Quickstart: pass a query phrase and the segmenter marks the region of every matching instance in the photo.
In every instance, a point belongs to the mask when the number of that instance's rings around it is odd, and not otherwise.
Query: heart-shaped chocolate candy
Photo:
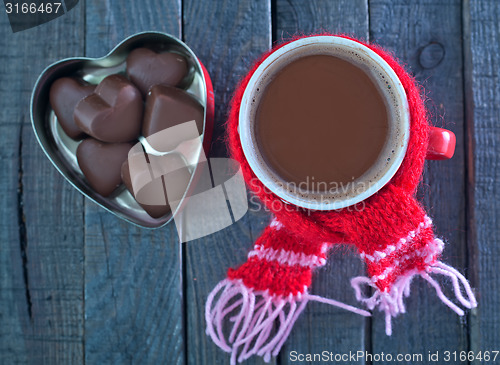
[[[151,87],[156,84],[162,84],[176,86],[180,84],[188,74],[188,66],[186,58],[176,53],[169,52],[161,53],[157,53],[147,48],[137,48],[131,52],[127,58],[127,74],[130,79],[139,89],[145,96]]]
[[[162,85],[154,85],[150,90],[147,97],[146,102],[142,132],[143,136],[147,138],[159,132],[180,124],[195,120],[199,134],[201,134],[203,129],[204,110],[202,105],[192,96],[188,93],[178,88]],[[163,152],[168,151],[176,147],[171,145],[169,141],[164,141],[156,139],[148,139],[151,146],[155,149]]]
[[[142,97],[138,89],[127,79],[123,75],[114,74],[107,77],[99,83],[94,92],[80,101],[76,106],[74,112],[74,119],[77,126],[81,128],[84,132],[101,141],[114,143],[131,141],[137,139],[140,133],[143,109],[143,102]]]
[[[163,181],[162,176],[151,181],[147,187],[151,193],[156,194],[163,196],[163,199],[159,199],[156,204],[152,205],[148,204],[139,204],[150,216],[154,218],[158,218],[163,216],[170,212],[170,206],[164,198],[164,194]],[[122,180],[125,185],[131,194],[137,199],[134,193],[128,160],[123,163],[121,170],[121,174]]]
[[[181,157],[176,154],[169,154],[162,156],[147,155],[141,152],[140,154],[133,153],[129,154],[129,158],[123,164],[121,168],[121,176],[124,184],[142,208],[153,218],[159,218],[165,215],[171,211],[171,203],[176,207],[181,199],[189,184],[191,174]]]
[[[91,187],[103,197],[109,196],[121,183],[121,167],[123,162],[127,160],[128,154],[133,145],[132,143],[104,143],[91,138],[82,141],[77,148],[76,154],[79,166]]]
[[[71,77],[63,77],[56,80],[52,85],[50,89],[50,103],[64,132],[71,138],[77,140],[82,139],[86,134],[75,124],[73,116],[75,107],[80,100],[93,93],[95,89],[95,85],[88,84],[82,80]]]

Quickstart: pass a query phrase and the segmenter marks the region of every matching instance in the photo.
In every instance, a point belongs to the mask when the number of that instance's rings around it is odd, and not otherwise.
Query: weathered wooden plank
[[[419,195],[434,222],[436,234],[448,242],[444,252],[444,261],[462,271],[466,271],[466,233],[465,200],[466,196],[463,93],[461,19],[461,4],[459,0],[435,1],[430,0],[404,1],[372,0],[370,4],[370,39],[390,50],[405,63],[420,83],[424,85],[431,124],[452,130],[457,136],[457,147],[453,159],[446,161],[429,161],[424,174],[424,184]],[[372,340],[374,353],[390,352],[427,354],[427,351],[454,351],[467,350],[467,326],[464,320],[450,310],[436,297],[434,289],[422,280],[415,280],[412,284],[412,294],[407,300],[407,313],[393,320],[393,337],[387,338],[384,333],[384,319],[382,314],[374,315]],[[442,277],[437,279],[444,284],[446,294],[451,294],[451,283]]]
[[[207,2],[199,0],[184,0],[184,39],[207,67],[213,81],[216,107],[214,136],[210,155],[220,157],[228,155],[222,139],[225,132],[223,127],[230,98],[238,80],[245,74],[256,57],[269,48],[271,44],[271,24],[270,1],[233,1]],[[186,243],[186,273],[185,277],[187,294],[187,322],[188,326],[187,341],[188,363],[229,364],[229,355],[218,349],[205,333],[204,305],[208,294],[226,275],[227,268],[236,266],[243,263],[256,237],[252,234],[252,227],[257,227],[258,233],[264,228],[262,222],[267,221],[267,214],[260,212],[249,212],[240,221],[221,231],[195,241]],[[247,363],[251,364],[264,363],[261,358],[253,357]]]
[[[130,363],[153,364],[159,363],[184,364],[181,275],[181,257],[174,225],[156,230],[142,229],[120,220],[89,201],[85,202],[85,311],[86,315],[85,330],[85,361],[90,364],[121,364]],[[128,2],[124,5],[119,1],[105,1],[94,0],[87,1],[86,32],[86,55],[94,57],[104,55],[125,37],[134,33],[147,30],[164,31],[179,37],[181,33],[180,22],[181,6],[178,0]]]
[[[78,6],[71,12],[55,20],[35,28],[12,34],[5,13],[0,16],[0,27],[2,31],[0,59],[1,66],[0,107],[0,187],[1,191],[0,214],[1,239],[0,244],[0,364],[66,364],[83,362],[83,198],[63,178],[50,163],[38,145],[30,124],[29,105],[31,90],[40,72],[51,62],[83,52],[83,45],[74,41],[83,35],[82,6]]]
[[[319,303],[310,302],[299,320],[282,350],[280,359],[282,364],[289,364],[296,363],[294,355],[301,354],[320,353],[324,350],[336,353],[346,353],[366,350],[368,344],[365,340],[365,329],[368,325],[370,320],[335,307]],[[322,32],[349,34],[361,39],[368,39],[368,9],[366,0],[326,1],[322,0],[308,1],[293,0],[293,1],[277,0],[277,34],[278,38],[289,36],[299,33],[308,34]],[[352,277],[362,275],[365,270],[361,261],[354,251],[346,248],[334,249],[329,256],[328,263],[325,267],[316,271],[311,289],[312,293],[344,302],[353,305],[358,306],[349,282]],[[364,360],[360,359],[356,364],[363,364]]]
[[[500,319],[497,312],[500,305],[500,295],[498,289],[500,282],[500,266],[497,259],[500,254],[500,206],[498,202],[500,198],[500,134],[499,130],[500,112],[500,45],[499,41],[500,29],[500,3],[494,0],[480,1],[472,1],[466,0],[464,6],[464,36],[466,47],[466,87],[468,127],[471,148],[468,156],[469,168],[469,179],[473,185],[470,200],[469,214],[471,228],[470,243],[472,253],[469,264],[477,270],[476,284],[478,288],[478,308],[471,319],[471,349],[473,352],[499,350]],[[477,359],[473,364],[488,363]],[[500,354],[495,360],[500,362]]]
[[[360,39],[368,40],[368,5],[366,0],[353,0],[355,1],[343,0],[332,1],[324,0],[304,1],[292,0],[276,0],[276,33],[277,39],[285,39],[297,34],[307,34],[327,32],[337,34],[341,34],[352,35]]]

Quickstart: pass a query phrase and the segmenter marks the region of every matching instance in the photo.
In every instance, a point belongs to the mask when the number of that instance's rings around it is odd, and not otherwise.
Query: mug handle
[[[450,159],[453,155],[455,150],[456,142],[456,137],[454,133],[448,130],[436,127],[430,127],[428,148],[426,158],[428,160],[445,160]]]

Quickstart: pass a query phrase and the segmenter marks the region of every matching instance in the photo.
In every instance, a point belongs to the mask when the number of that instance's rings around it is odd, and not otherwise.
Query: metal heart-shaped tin
[[[63,59],[47,67],[38,78],[32,94],[30,111],[33,130],[41,147],[48,158],[65,179],[85,196],[113,214],[129,222],[145,228],[159,228],[170,222],[175,214],[175,210],[159,218],[153,218],[144,211],[131,194],[123,185],[118,188],[108,197],[101,196],[87,182],[77,162],[76,150],[81,141],[76,141],[67,136],[59,124],[49,101],[50,88],[53,82],[62,77],[74,76],[79,77],[91,84],[97,84],[110,74],[124,73],[126,69],[126,60],[129,53],[140,46],[161,51],[170,51],[178,53],[186,58],[189,68],[189,81],[182,85],[184,89],[196,98],[204,107],[203,131],[201,137],[203,148],[182,156],[191,167],[190,172],[191,176],[183,198],[187,197],[196,182],[198,160],[204,151],[208,152],[213,127],[214,103],[212,84],[207,71],[188,46],[174,36],[158,32],[145,32],[132,35],[124,40],[103,58],[87,58],[83,57]],[[182,154],[182,150],[171,152]]]

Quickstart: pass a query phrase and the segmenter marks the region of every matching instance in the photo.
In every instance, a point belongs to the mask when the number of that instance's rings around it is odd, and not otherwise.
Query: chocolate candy
[[[121,171],[122,181],[143,209],[153,218],[159,218],[165,215],[171,211],[171,202],[179,202],[187,188],[191,175],[182,158],[175,154],[171,154],[163,156],[154,156],[145,154],[141,152],[129,155],[129,159],[122,164]]]
[[[159,178],[154,179],[146,186],[142,189],[148,189],[149,193],[159,196],[155,205],[151,204],[139,204],[151,217],[155,218],[159,218],[165,215],[171,211],[170,206],[166,200],[164,191],[163,178],[159,176]],[[133,188],[132,181],[130,173],[130,169],[128,160],[123,163],[121,170],[121,174],[122,180],[125,185],[132,195],[136,198]],[[142,173],[149,174],[149,171],[142,170]]]
[[[104,197],[109,196],[121,183],[121,167],[123,163],[127,159],[129,150],[133,147],[133,143],[115,143],[111,144],[98,141],[92,138],[84,139],[79,145],[76,154],[79,166],[90,185],[95,191]]]
[[[151,88],[146,100],[145,112],[142,130],[143,136],[147,138],[158,132],[177,125],[194,120],[196,124],[199,134],[201,134],[203,129],[204,108],[196,99],[186,92],[177,88],[163,85],[156,85]],[[148,139],[151,146],[157,150],[165,152],[170,150],[173,147],[170,142],[161,143],[161,141]]]
[[[79,101],[95,91],[95,85],[91,85],[79,79],[66,77],[55,80],[50,89],[50,103],[57,117],[59,123],[66,134],[73,139],[78,140],[84,137],[85,133],[75,124],[73,116],[75,107]]]
[[[182,56],[178,54],[169,52],[163,53],[157,53],[147,48],[137,48],[131,52],[127,58],[127,74],[130,79],[139,89],[145,96],[151,87],[156,84],[164,84],[174,86],[178,86],[188,73],[188,65],[186,59]]]
[[[74,113],[74,119],[77,126],[81,128],[84,132],[97,139],[104,142],[127,142],[138,138],[141,127],[143,108],[143,101],[139,90],[123,76],[116,74],[107,77],[98,85],[94,92],[80,101],[76,106]]]

